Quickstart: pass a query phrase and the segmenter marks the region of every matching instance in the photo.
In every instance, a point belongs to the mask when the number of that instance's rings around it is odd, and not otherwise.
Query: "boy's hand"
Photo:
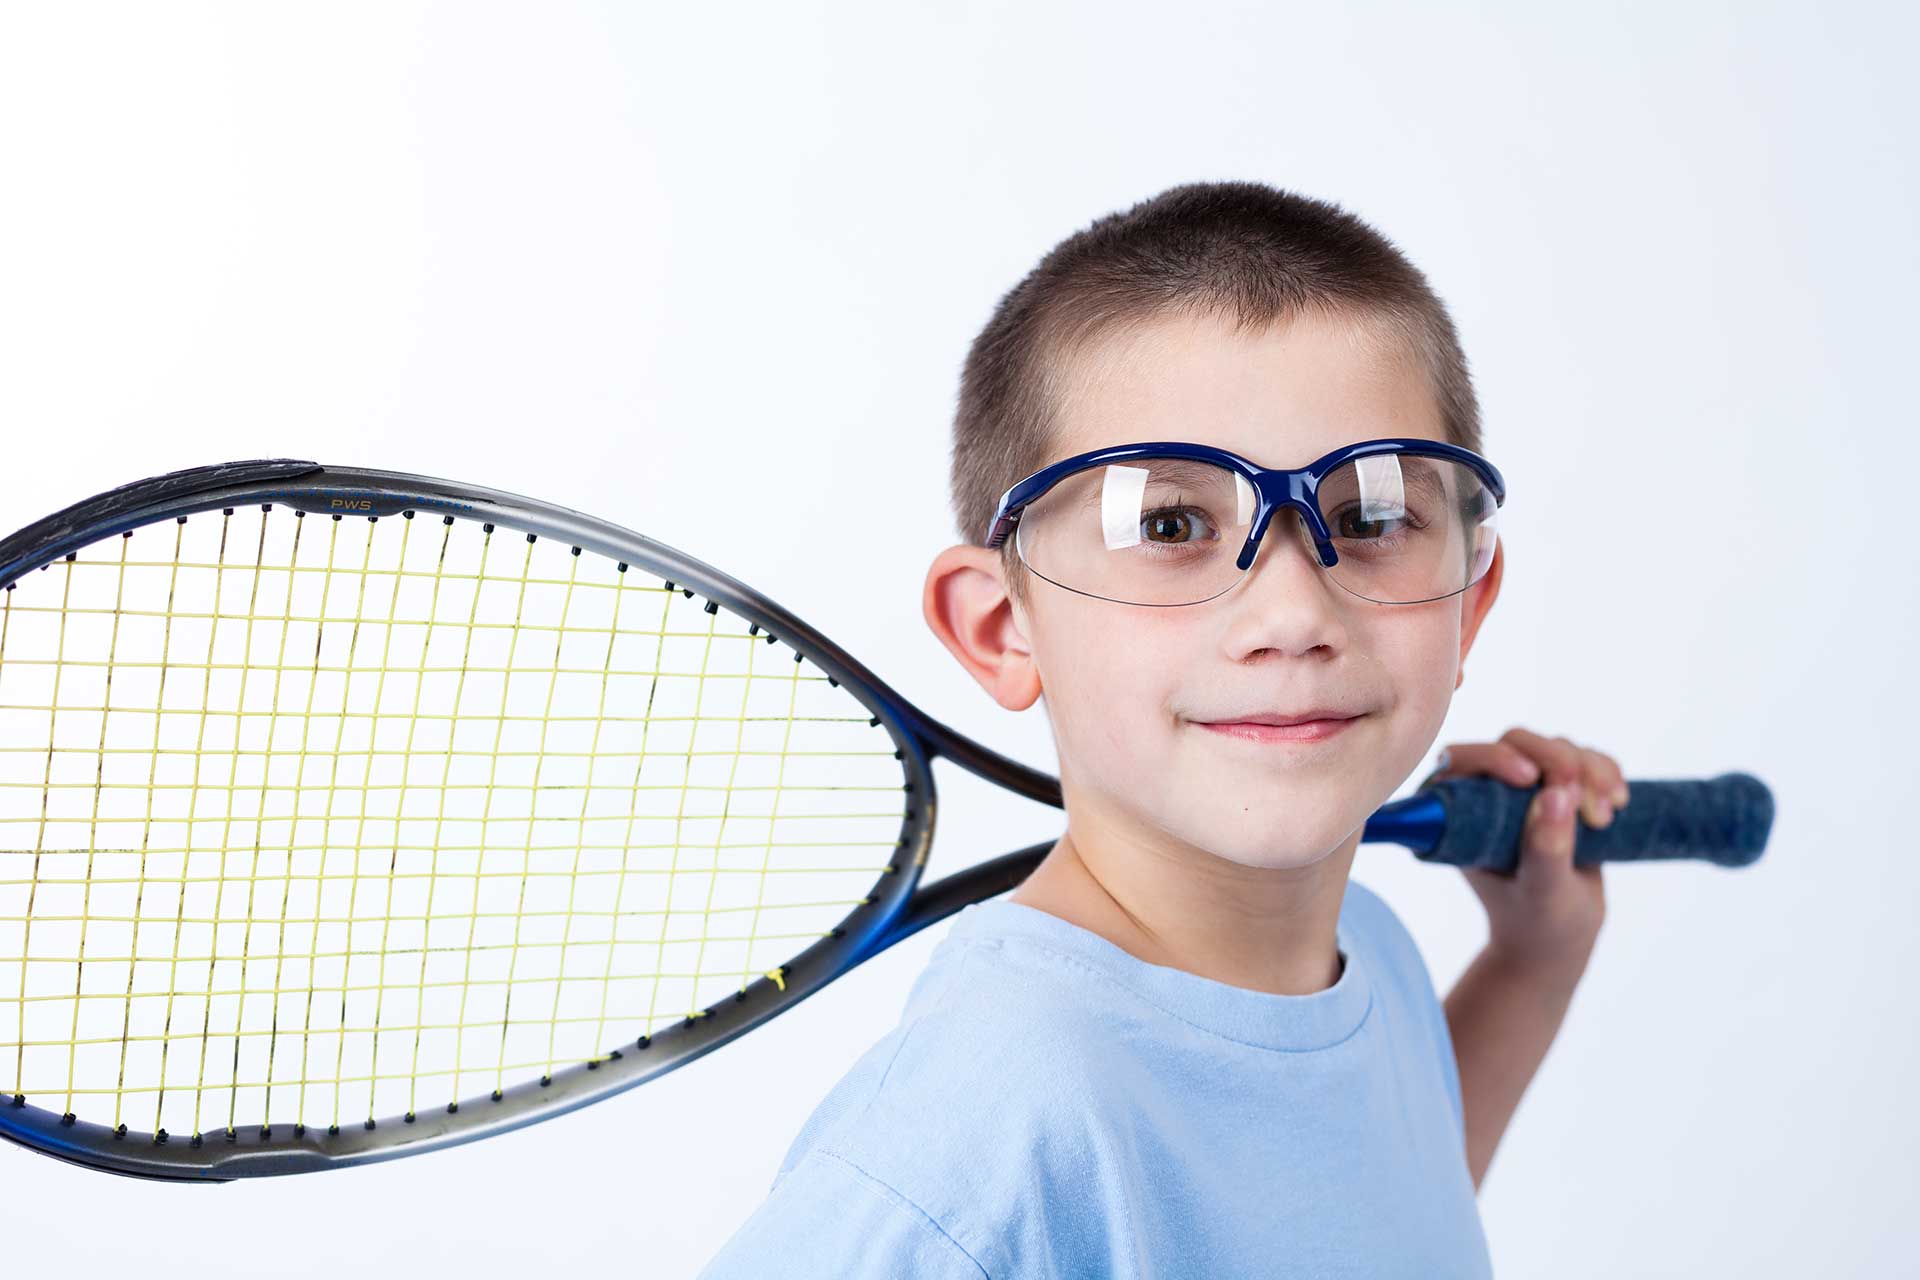
[[[1596,829],[1610,825],[1615,809],[1628,803],[1629,792],[1620,767],[1611,757],[1561,737],[1550,738],[1515,726],[1495,742],[1452,744],[1440,754],[1439,767],[1420,787],[1449,778],[1490,776],[1518,787],[1540,786],[1526,817],[1519,863],[1511,875],[1463,867],[1463,872],[1487,912],[1490,926],[1489,948],[1499,956],[1535,970],[1570,969],[1577,976],[1591,952],[1606,912],[1600,865],[1576,866],[1573,862],[1575,823],[1580,818]],[[1555,813],[1551,802],[1562,795],[1569,801],[1563,812]]]

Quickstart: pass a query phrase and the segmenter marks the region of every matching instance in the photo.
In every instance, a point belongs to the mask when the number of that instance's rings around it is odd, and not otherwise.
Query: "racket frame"
[[[894,741],[908,799],[894,856],[866,899],[834,929],[767,976],[601,1059],[555,1069],[551,1075],[425,1112],[336,1127],[285,1124],[218,1129],[191,1137],[108,1126],[38,1107],[25,1095],[0,1096],[0,1136],[87,1168],[165,1181],[212,1182],[319,1171],[424,1153],[503,1133],[608,1098],[706,1054],[791,1007],[863,961],[963,907],[1016,887],[1053,845],[1051,840],[983,861],[922,887],[938,803],[931,762],[941,755],[994,784],[1057,807],[1063,803],[1057,778],[1001,755],[925,715],[851,655],[764,594],[679,550],[602,519],[516,494],[409,474],[274,458],[194,468],[128,484],[73,505],[0,540],[0,589],[12,591],[19,581],[108,538],[170,520],[267,504],[334,518],[387,518],[411,512],[495,525],[585,550],[640,570],[743,619],[769,642],[784,643],[863,704]]]

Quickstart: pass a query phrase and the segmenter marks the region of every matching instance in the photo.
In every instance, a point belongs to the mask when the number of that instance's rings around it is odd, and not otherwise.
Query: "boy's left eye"
[[[1142,540],[1162,545],[1179,545],[1199,539],[1192,532],[1196,520],[1203,529],[1211,529],[1211,524],[1204,513],[1193,507],[1163,509],[1143,514],[1142,526],[1151,532]],[[1181,539],[1182,532],[1189,536]]]

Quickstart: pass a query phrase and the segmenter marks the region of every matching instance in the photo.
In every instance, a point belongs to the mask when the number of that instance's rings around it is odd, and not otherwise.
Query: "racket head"
[[[70,1064],[67,1101],[21,1087],[0,1098],[0,1135],[55,1156],[95,1168],[136,1176],[174,1180],[215,1181],[316,1171],[424,1152],[493,1135],[573,1110],[687,1063],[791,1007],[864,958],[966,903],[1013,886],[1047,846],[1037,845],[948,879],[938,900],[908,911],[927,860],[937,805],[930,758],[944,750],[978,772],[1008,771],[1001,781],[1058,803],[1055,780],[1004,760],[923,717],[862,664],[783,607],[730,576],[667,545],[583,513],[506,492],[395,472],[331,467],[291,460],[265,460],[193,469],[127,485],[70,507],[0,541],[0,581],[16,628],[14,656],[0,648],[0,679],[5,678],[9,656],[19,657],[22,620],[28,608],[57,608],[61,566],[127,556],[128,550],[207,516],[229,523],[258,511],[262,525],[259,545],[266,546],[265,522],[274,518],[309,521],[315,515],[372,526],[382,521],[438,526],[448,533],[481,529],[489,547],[504,530],[523,536],[529,548],[540,543],[566,548],[574,563],[597,561],[596,568],[660,579],[656,590],[672,602],[696,602],[717,627],[723,614],[754,644],[787,653],[797,667],[811,666],[853,707],[864,713],[879,755],[888,755],[899,787],[897,823],[892,824],[889,853],[861,897],[852,900],[830,929],[778,964],[663,1024],[650,1024],[645,1034],[609,1044],[583,1059],[554,1064],[549,1072],[500,1084],[496,1089],[391,1114],[320,1125],[298,1115],[291,1123],[268,1114],[249,1118],[236,1111],[242,1086],[238,1066],[248,981],[243,976],[233,1038],[235,1067],[228,1092],[229,1109],[238,1119],[189,1134],[157,1124],[148,1132],[129,1122],[104,1123],[99,1115],[79,1116],[71,1109],[73,1068]],[[20,1057],[31,1040],[26,1027],[30,965],[40,965],[16,926],[13,936],[0,934],[0,976],[11,959],[19,983],[15,1044],[0,1043],[0,1066],[13,1050]],[[24,856],[46,853],[0,831],[0,869],[13,862],[13,870],[0,870],[0,894],[17,887],[19,864]],[[75,959],[74,1023],[79,1022],[80,984],[87,977],[84,936],[89,924],[83,919],[80,953]],[[190,825],[180,859],[179,911],[184,918],[188,863],[195,850]],[[298,805],[306,761],[304,745],[292,792],[295,804],[288,832],[304,820]],[[218,944],[208,941],[207,1018],[211,1022],[213,970],[221,957]],[[269,727],[262,778],[269,776],[280,709],[276,703]],[[423,987],[433,915],[430,901],[422,926],[421,967]],[[315,872],[313,937],[318,938],[322,922],[320,873]],[[285,835],[289,850],[281,872],[290,885],[294,879],[294,834]],[[110,697],[100,703],[99,736],[104,743],[114,701]],[[218,583],[230,568],[247,569],[244,558],[228,566],[224,526]],[[224,616],[215,597],[217,617],[208,623],[210,656]],[[138,933],[126,956],[129,974],[141,965]],[[348,1033],[343,978],[338,1036],[343,1044]],[[277,976],[266,993],[277,1010],[285,993]],[[344,699],[358,670],[350,659],[341,682]],[[380,713],[377,703],[366,752],[370,770],[376,753],[371,742]],[[0,990],[0,1038],[6,1035],[7,992]],[[395,812],[396,850],[388,875],[389,896],[399,855],[398,816]],[[287,613],[292,616],[294,571],[286,571]],[[317,674],[309,684],[306,726],[310,729]],[[219,884],[223,894],[229,881],[224,843]],[[474,592],[476,600],[487,580],[484,555]],[[376,1064],[367,1088],[370,1105],[380,1078]],[[95,853],[88,847],[88,892],[92,892]],[[315,619],[314,652],[329,620]],[[206,1040],[222,1041],[217,1030],[202,1038],[201,1060],[204,1068]],[[405,573],[393,574],[395,609]],[[132,922],[136,931],[149,921],[136,907]],[[322,821],[330,829],[333,819],[331,792]],[[362,849],[355,849],[355,889],[364,878],[358,871]],[[56,696],[47,710],[50,725],[58,722]],[[459,729],[458,695],[448,741]],[[359,918],[349,913],[346,923],[351,954],[351,933]],[[105,752],[94,761],[97,776],[105,774]],[[163,1065],[157,1088],[164,1093],[170,1084]],[[472,915],[479,916],[477,869]],[[518,672],[510,658],[503,686]],[[30,926],[34,915],[29,907],[18,924]],[[135,561],[158,571],[163,560]],[[475,867],[485,855],[486,837],[482,836]],[[422,671],[430,639],[420,642]],[[618,900],[610,928],[618,937]],[[309,1006],[317,983],[309,969]],[[555,669],[565,635],[555,641]],[[48,749],[47,773],[52,776],[54,751]],[[234,730],[235,754],[241,754],[239,729]],[[454,1032],[457,1042],[466,1034],[464,1021]],[[121,1071],[125,1072],[126,1041],[123,1033]],[[108,651],[108,682],[112,681],[112,650]],[[256,922],[250,896],[246,919]],[[270,1070],[267,1083],[269,1103],[274,1086]],[[6,703],[5,684],[0,682],[0,704]],[[270,821],[261,809],[258,830]],[[566,964],[566,942],[561,943],[561,966]],[[173,597],[170,593],[168,626],[172,626]],[[387,620],[389,638],[395,629],[391,613]],[[118,628],[121,609],[115,604],[114,625]],[[351,618],[356,630],[369,619]],[[0,901],[18,904],[19,893]],[[282,626],[282,648],[291,628]],[[262,782],[262,796],[276,788]],[[363,785],[362,814],[369,802]],[[0,746],[17,746],[0,735]],[[383,954],[381,989],[386,989]],[[255,564],[255,585],[263,578]],[[523,902],[527,877],[521,877]],[[224,921],[216,920],[211,938]],[[556,993],[565,982],[555,978]]]

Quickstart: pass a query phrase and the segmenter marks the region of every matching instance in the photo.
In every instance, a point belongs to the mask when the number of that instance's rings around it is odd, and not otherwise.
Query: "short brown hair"
[[[1481,452],[1479,411],[1465,358],[1447,310],[1419,270],[1383,235],[1337,205],[1248,180],[1181,184],[1094,222],[1058,243],[1000,302],[970,348],[962,373],[950,465],[951,500],[958,531],[965,542],[980,546],[1000,497],[1011,485],[1049,462],[1067,361],[1103,338],[1173,314],[1209,314],[1230,320],[1237,331],[1257,330],[1309,311],[1375,326],[1410,353],[1428,375],[1449,442]],[[1027,580],[1010,537],[1001,549],[1010,593],[1024,604]]]

